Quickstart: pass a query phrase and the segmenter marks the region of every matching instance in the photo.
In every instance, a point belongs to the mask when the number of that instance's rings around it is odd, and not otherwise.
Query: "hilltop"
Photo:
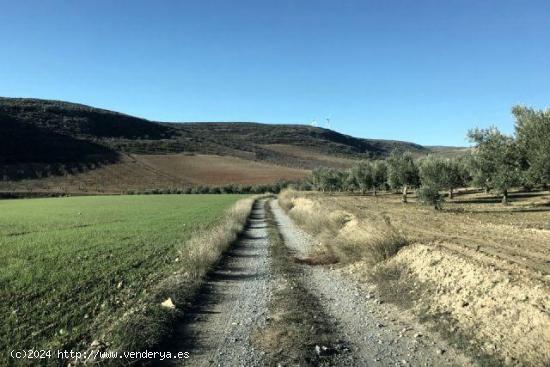
[[[124,177],[118,179],[122,184],[126,181],[144,181],[148,185],[220,184],[226,176],[234,183],[252,183],[273,181],[279,179],[300,179],[311,169],[318,166],[348,167],[357,159],[384,157],[396,148],[422,155],[430,152],[429,148],[409,142],[357,138],[324,128],[294,124],[270,124],[243,122],[171,123],[152,121],[116,112],[74,103],[49,100],[18,98],[0,98],[0,174],[4,182],[55,177],[63,177],[68,181],[76,175],[89,175],[91,171],[110,169],[124,173]],[[220,175],[205,180],[193,175],[205,176],[210,165],[219,168]],[[111,178],[99,176],[93,180],[113,181]],[[107,176],[117,174],[111,171]],[[58,179],[56,184],[64,184]]]

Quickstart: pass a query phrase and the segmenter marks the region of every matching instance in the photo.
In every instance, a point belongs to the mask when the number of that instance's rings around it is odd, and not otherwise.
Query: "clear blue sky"
[[[172,121],[252,121],[276,123],[305,123],[330,117],[336,130],[356,136],[405,140],[425,144],[466,145],[465,134],[470,127],[495,124],[506,132],[513,132],[510,106],[520,103],[540,108],[550,106],[550,1],[481,1],[428,1],[272,0],[124,1],[102,0],[74,1],[0,0],[0,96],[30,97],[66,100],[110,109],[155,120]]]

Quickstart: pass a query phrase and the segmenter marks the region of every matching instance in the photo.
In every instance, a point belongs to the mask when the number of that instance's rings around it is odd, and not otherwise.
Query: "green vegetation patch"
[[[56,349],[81,348],[88,344],[104,325],[105,316],[121,316],[128,307],[145,297],[149,289],[185,264],[185,259],[179,259],[179,252],[197,231],[207,229],[219,221],[230,206],[243,197],[242,195],[156,195],[152,196],[113,196],[79,197],[0,201],[0,344],[8,349],[32,348],[39,349]]]

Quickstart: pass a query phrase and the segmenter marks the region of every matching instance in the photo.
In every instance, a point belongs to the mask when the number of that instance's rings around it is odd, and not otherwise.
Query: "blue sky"
[[[506,132],[513,132],[512,105],[520,103],[540,108],[550,107],[550,1],[438,1],[258,0],[140,1],[136,0],[22,1],[0,0],[0,96],[31,97],[73,101],[161,121],[253,121],[275,123],[309,123],[315,119],[321,122],[330,117],[335,130],[362,137],[406,140],[428,145],[466,145],[465,134],[470,127],[495,124]]]

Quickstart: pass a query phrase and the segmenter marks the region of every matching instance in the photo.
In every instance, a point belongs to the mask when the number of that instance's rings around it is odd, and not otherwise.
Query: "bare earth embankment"
[[[309,291],[316,295],[323,310],[332,321],[335,337],[350,348],[348,353],[343,353],[332,361],[330,365],[345,366],[386,366],[390,365],[435,366],[468,365],[468,359],[440,340],[431,336],[422,326],[409,319],[400,318],[393,307],[384,303],[372,294],[362,292],[358,284],[352,281],[330,267],[302,265],[304,268],[303,281]],[[317,241],[311,236],[298,228],[279,206],[277,202],[273,202],[272,207],[279,228],[286,244],[296,256],[303,257],[312,252]]]
[[[341,276],[363,282],[363,292],[378,294],[383,299],[398,305],[402,310],[424,321],[453,343],[468,352],[482,365],[522,365],[545,366],[550,362],[550,295],[549,287],[550,247],[549,195],[545,193],[515,194],[512,206],[504,207],[497,203],[498,199],[481,194],[462,195],[446,204],[443,211],[437,212],[414,203],[402,204],[397,196],[387,195],[378,198],[370,197],[292,193],[283,198],[283,202],[290,211],[290,216],[316,236],[319,245],[312,252],[314,257],[339,262],[336,266]],[[396,256],[376,250],[396,242],[396,238],[406,240],[390,251]]]

